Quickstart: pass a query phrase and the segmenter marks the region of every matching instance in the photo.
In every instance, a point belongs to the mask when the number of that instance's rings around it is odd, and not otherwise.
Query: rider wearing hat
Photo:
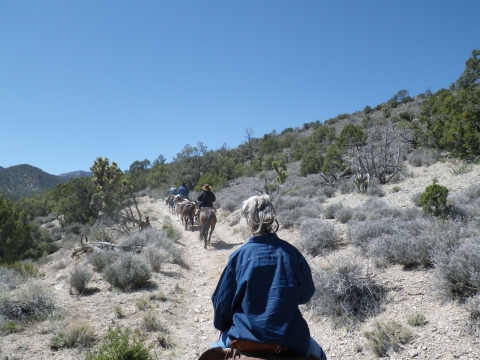
[[[206,184],[202,186],[202,191],[197,198],[197,203],[199,208],[206,207],[212,207],[213,209],[213,204],[216,200],[214,193],[210,190],[212,190],[211,186],[208,185],[210,184]]]
[[[171,188],[169,190],[169,194],[172,195],[177,195],[177,190],[175,186],[173,185],[171,185]]]

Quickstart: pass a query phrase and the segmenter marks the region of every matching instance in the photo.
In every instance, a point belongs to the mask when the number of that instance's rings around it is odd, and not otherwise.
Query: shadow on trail
[[[213,247],[217,250],[228,250],[238,245],[242,245],[244,243],[235,243],[237,244],[226,243],[221,240],[217,240],[219,241],[211,242],[209,246]]]
[[[184,269],[186,270],[190,270],[190,265],[186,263],[183,259],[177,259],[173,261],[173,263],[178,265]]]

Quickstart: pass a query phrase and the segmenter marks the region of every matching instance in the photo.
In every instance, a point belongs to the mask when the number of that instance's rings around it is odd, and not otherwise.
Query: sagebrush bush
[[[318,192],[319,197],[320,196],[322,196],[322,195],[328,198],[331,198],[335,196],[336,190],[334,187],[330,186],[322,186]]]
[[[89,325],[83,324],[78,325],[73,325],[64,330],[62,330],[55,335],[50,338],[50,347],[55,350],[58,350],[62,348],[89,347],[91,347],[95,341],[95,337],[93,328]]]
[[[438,254],[435,258],[436,274],[440,282],[441,287],[447,295],[460,296],[470,296],[474,294],[480,293],[480,240],[467,242],[450,251],[444,251]]]
[[[314,271],[313,275],[316,291],[309,305],[318,315],[324,314],[332,318],[334,324],[343,325],[353,325],[363,320],[368,317],[379,313],[381,305],[385,297],[386,290],[380,285],[375,282],[374,278],[363,270],[363,265],[351,256],[343,256],[334,259],[330,267],[322,268]]]
[[[12,320],[28,321],[29,320],[42,320],[55,313],[56,307],[53,294],[51,289],[40,283],[36,282],[27,282],[26,284],[10,292],[0,294],[0,318]]]
[[[93,275],[85,266],[76,265],[69,275],[68,282],[71,288],[77,291],[78,294],[82,294],[86,288]]]
[[[366,194],[370,196],[379,197],[383,197],[385,196],[385,192],[381,185],[377,182],[375,181],[371,181],[367,189],[367,190]]]
[[[419,201],[420,197],[422,194],[422,192],[420,192],[413,194],[411,197],[411,199],[414,204],[414,205],[419,207],[421,206]]]
[[[355,192],[356,191],[356,187],[353,181],[349,180],[344,180],[339,183],[338,187],[342,195],[343,194],[350,194]]]
[[[286,228],[296,225],[300,225],[303,220],[311,218],[318,218],[320,213],[321,204],[315,200],[311,199],[306,199],[299,196],[285,196],[279,198],[274,202],[278,216],[278,219],[282,224]]]
[[[221,209],[230,212],[232,212],[241,206],[241,203],[230,198],[228,198],[224,200],[221,206]]]
[[[421,195],[418,201],[423,211],[434,216],[439,217],[445,217],[449,212],[449,207],[447,203],[448,189],[445,187],[437,184],[433,184],[426,187],[425,191]]]
[[[304,252],[310,255],[315,256],[323,254],[327,251],[333,249],[338,242],[334,230],[334,226],[327,221],[320,219],[307,219],[302,222],[300,226],[300,238],[298,242],[298,247]]]
[[[88,353],[85,360],[110,360],[117,359],[140,360],[152,360],[154,359],[150,354],[144,340],[139,332],[132,333],[131,329],[122,329],[118,327],[108,331],[98,349],[97,354]]]
[[[389,351],[397,352],[400,348],[399,344],[404,344],[409,342],[412,336],[410,331],[399,323],[395,321],[388,321],[384,323],[376,322],[373,331],[365,332],[364,335],[368,340],[373,351],[377,356],[382,357],[386,356]]]
[[[408,157],[408,163],[413,166],[416,167],[424,166],[427,167],[436,163],[439,156],[439,154],[437,151],[428,149],[417,149],[412,152]]]
[[[107,265],[114,263],[117,259],[119,255],[119,253],[115,251],[111,250],[94,250],[92,253],[88,254],[87,259],[89,263],[97,269],[99,270],[103,270]]]
[[[21,284],[25,282],[25,279],[22,275],[22,274],[15,270],[2,267],[0,267],[0,293],[3,293],[11,290],[15,288]]]
[[[343,204],[340,202],[336,203],[330,204],[322,208],[322,212],[323,216],[327,219],[334,219],[335,217],[335,213],[341,209],[343,208]]]
[[[152,247],[149,247],[143,251],[143,256],[145,257],[149,264],[151,268],[154,272],[160,272],[162,264],[166,262],[169,257],[169,255],[165,250]]]
[[[95,226],[97,227],[92,227],[88,233],[87,236],[90,240],[88,241],[101,242],[112,242],[115,236],[115,233],[111,228],[103,226]]]
[[[351,219],[353,216],[353,210],[349,207],[342,207],[334,212],[334,218],[341,223],[345,224],[346,223],[351,220]]]
[[[105,280],[114,287],[123,290],[128,290],[144,286],[147,284],[151,276],[150,268],[146,261],[143,257],[129,253],[125,253],[120,255],[118,262],[108,265],[104,270],[103,275]]]
[[[181,251],[180,247],[175,244],[172,238],[169,237],[167,231],[159,231],[151,227],[140,232],[136,232],[124,237],[120,240],[120,244],[123,245],[135,246],[139,245],[143,247],[151,246],[159,249],[163,249],[168,255],[168,259],[164,260],[167,261],[173,262],[181,260]]]

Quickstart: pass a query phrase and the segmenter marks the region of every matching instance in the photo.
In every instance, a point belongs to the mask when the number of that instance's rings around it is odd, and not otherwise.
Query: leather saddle
[[[322,360],[314,355],[310,355],[307,357],[293,357],[292,352],[287,348],[281,345],[256,343],[254,342],[243,340],[233,340],[229,348],[224,349],[220,347],[212,348],[204,352],[197,360],[226,360],[230,359],[235,360],[235,359],[248,360]]]

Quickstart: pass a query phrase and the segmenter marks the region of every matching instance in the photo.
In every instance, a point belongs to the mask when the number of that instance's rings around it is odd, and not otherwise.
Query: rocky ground
[[[58,330],[73,324],[85,323],[92,326],[97,337],[101,338],[109,327],[117,325],[139,328],[143,312],[134,305],[136,301],[143,298],[150,299],[151,306],[158,314],[168,334],[146,333],[147,340],[158,359],[194,359],[212,343],[219,333],[212,326],[212,307],[210,298],[230,253],[243,244],[243,238],[238,225],[230,226],[230,219],[237,214],[227,214],[220,211],[218,223],[213,235],[211,245],[205,250],[195,227],[195,232],[181,230],[183,235],[178,243],[183,250],[184,264],[165,264],[160,273],[154,273],[151,284],[143,290],[131,292],[114,292],[102,278],[100,273],[96,273],[90,284],[88,294],[81,296],[71,295],[67,279],[69,272],[76,263],[86,263],[85,256],[70,259],[71,250],[64,249],[50,257],[41,267],[46,276],[38,280],[49,286],[54,293],[61,310],[56,318],[27,326],[21,332],[0,337],[0,359],[82,359],[85,355],[85,349],[69,349],[54,351],[49,347],[49,340]],[[406,271],[399,266],[394,266],[384,270],[374,270],[378,280],[390,289],[387,302],[382,313],[354,329],[346,328],[332,328],[330,320],[325,317],[319,318],[302,306],[302,311],[309,325],[312,335],[323,347],[329,359],[372,359],[377,357],[369,349],[363,333],[371,329],[375,321],[396,320],[409,327],[414,335],[412,341],[402,346],[399,352],[390,354],[390,359],[480,359],[480,340],[466,330],[467,313],[459,303],[446,301],[436,290],[432,270],[418,270]],[[480,166],[473,166],[470,172],[455,177],[451,171],[454,164],[438,163],[428,168],[409,168],[409,177],[394,186],[400,186],[400,191],[392,191],[393,185],[386,186],[385,200],[392,206],[406,207],[414,206],[411,200],[413,194],[423,190],[435,178],[453,193],[480,181]],[[160,227],[166,221],[176,222],[175,217],[169,213],[164,201],[143,197],[141,205],[154,221],[153,226]],[[364,203],[364,196],[353,194],[337,196],[327,202],[343,201],[345,205],[354,207]],[[407,317],[414,313],[423,313],[427,319],[426,325],[413,328],[406,324]],[[295,244],[299,234],[293,229],[281,229],[278,234],[282,238]],[[115,306],[120,306],[125,314],[125,318],[117,319],[114,312]],[[309,259],[313,269],[325,259]],[[336,223],[337,231],[340,235],[346,229]],[[349,252],[350,248],[346,246],[340,252]],[[170,348],[165,348],[160,344],[169,344]]]

